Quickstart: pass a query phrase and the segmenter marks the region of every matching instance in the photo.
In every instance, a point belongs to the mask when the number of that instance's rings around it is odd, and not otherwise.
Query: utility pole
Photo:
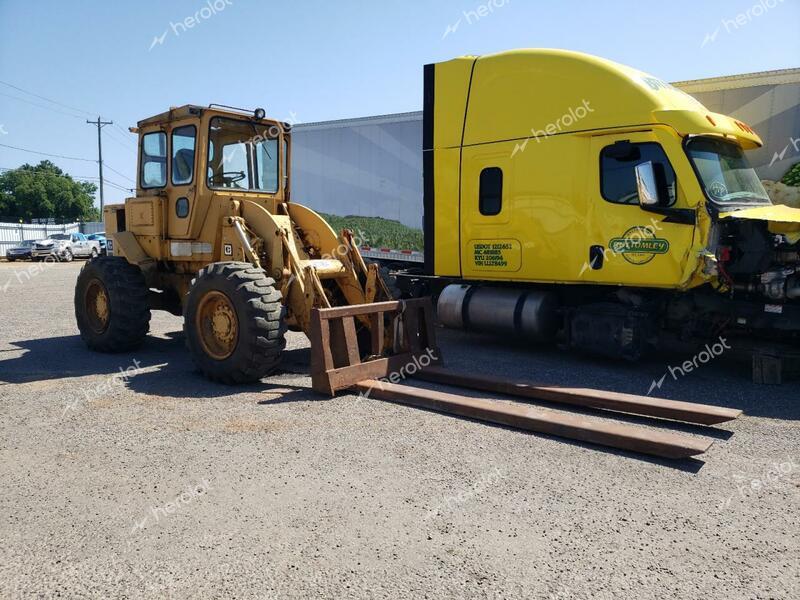
[[[98,153],[99,175],[100,208],[100,218],[103,219],[104,198],[103,179],[103,170],[102,147],[101,130],[103,126],[113,124],[113,121],[103,122],[99,115],[96,121],[87,120],[86,123],[97,126],[98,140]]]

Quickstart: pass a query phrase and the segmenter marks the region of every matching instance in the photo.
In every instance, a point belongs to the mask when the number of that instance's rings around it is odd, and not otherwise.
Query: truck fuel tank
[[[437,309],[439,321],[447,327],[504,335],[511,335],[538,342],[552,341],[561,326],[561,318],[558,312],[558,300],[556,295],[551,292],[513,288],[491,287],[461,284],[451,284],[442,291],[438,300]]]

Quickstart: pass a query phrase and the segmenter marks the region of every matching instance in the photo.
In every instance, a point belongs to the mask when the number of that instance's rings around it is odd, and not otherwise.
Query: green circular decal
[[[644,265],[653,260],[656,255],[668,253],[669,243],[666,239],[657,238],[652,227],[642,226],[634,226],[625,232],[621,237],[612,239],[608,245],[614,254],[620,254],[628,262],[635,265]]]

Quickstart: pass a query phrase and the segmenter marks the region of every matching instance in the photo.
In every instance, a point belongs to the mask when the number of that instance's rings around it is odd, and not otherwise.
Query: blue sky
[[[66,108],[0,83],[0,144],[96,161],[96,129],[84,123],[87,116],[100,114],[122,126],[104,129],[104,157],[110,182],[133,186],[135,159],[133,135],[122,132],[137,121],[175,105],[220,103],[244,107],[263,106],[275,118],[305,122],[421,109],[422,65],[466,54],[482,54],[520,47],[554,47],[584,51],[634,66],[669,81],[692,79],[800,66],[800,0],[674,0],[667,2],[607,0],[603,2],[496,0],[342,2],[257,0],[217,0],[215,12],[202,9],[215,0],[111,1],[0,0],[0,80],[73,108]],[[0,168],[11,168],[46,158],[0,146]],[[97,176],[97,163],[52,158],[54,162],[75,176]],[[107,186],[106,201],[120,201],[126,193]],[[186,28],[187,17],[195,24]]]

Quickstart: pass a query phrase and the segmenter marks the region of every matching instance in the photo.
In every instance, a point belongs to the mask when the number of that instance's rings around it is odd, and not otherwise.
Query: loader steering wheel
[[[213,184],[224,185],[239,182],[246,178],[246,174],[242,171],[230,171],[228,172],[214,173],[210,179]]]

